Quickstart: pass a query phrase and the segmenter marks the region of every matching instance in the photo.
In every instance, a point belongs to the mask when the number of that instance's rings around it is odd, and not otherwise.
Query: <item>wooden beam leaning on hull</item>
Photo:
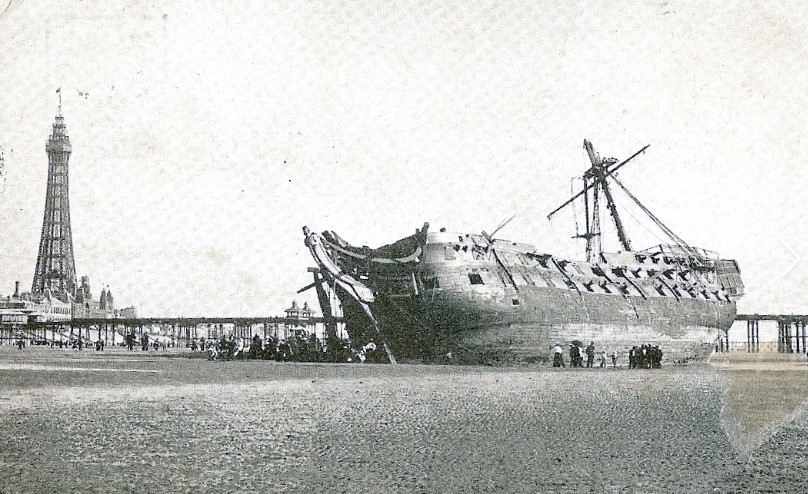
[[[382,341],[383,347],[391,364],[398,363],[382,333],[381,329],[368,304],[374,301],[372,290],[359,281],[344,273],[340,269],[326,251],[322,240],[319,235],[310,231],[308,227],[304,227],[305,243],[315,260],[322,270],[323,275],[327,274],[358,303],[370,320],[376,332]]]

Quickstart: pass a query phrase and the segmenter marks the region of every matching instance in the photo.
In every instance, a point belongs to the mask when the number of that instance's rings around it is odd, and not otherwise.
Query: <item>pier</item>
[[[778,335],[776,345],[776,351],[780,353],[808,353],[808,334],[806,330],[806,322],[808,322],[808,315],[801,315],[789,314],[785,315],[765,314],[740,314],[736,316],[736,321],[746,321],[747,330],[746,343],[746,350],[751,353],[759,352],[761,348],[760,337],[760,321],[776,321],[778,329]],[[724,352],[732,349],[729,338],[729,331],[725,331],[719,342],[719,351]]]
[[[333,318],[312,317],[304,320],[294,317],[195,317],[187,318],[145,317],[143,318],[77,318],[60,321],[13,323],[0,323],[0,343],[10,344],[21,337],[33,343],[42,344],[57,344],[66,340],[104,341],[106,345],[120,343],[120,339],[116,338],[116,334],[122,337],[133,334],[141,340],[144,334],[155,335],[152,328],[159,327],[158,335],[169,337],[180,347],[189,347],[192,340],[221,338],[225,334],[231,334],[235,337],[248,339],[258,334],[265,340],[270,337],[281,339],[289,337],[288,330],[304,326],[312,329],[312,333],[316,334],[317,324],[325,328],[320,333],[324,334],[327,325],[342,322]]]

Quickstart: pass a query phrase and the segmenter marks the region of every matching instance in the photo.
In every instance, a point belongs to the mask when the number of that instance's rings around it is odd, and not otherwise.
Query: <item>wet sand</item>
[[[622,369],[554,369],[537,366],[512,368],[402,365],[294,364],[259,361],[225,362],[141,352],[77,352],[32,348],[21,351],[0,347],[0,492],[650,492],[808,492],[808,401],[808,365],[796,362],[727,363],[637,371]]]

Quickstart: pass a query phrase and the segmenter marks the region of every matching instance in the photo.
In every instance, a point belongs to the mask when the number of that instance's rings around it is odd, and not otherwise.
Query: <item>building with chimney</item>
[[[43,294],[21,293],[19,287],[19,280],[15,285],[14,295],[0,298],[0,324],[24,325],[30,322],[50,322],[67,321],[71,319],[72,305],[57,298],[47,288]]]

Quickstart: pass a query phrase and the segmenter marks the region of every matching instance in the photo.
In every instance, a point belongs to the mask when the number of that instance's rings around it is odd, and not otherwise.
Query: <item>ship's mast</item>
[[[617,164],[617,160],[613,158],[602,159],[588,140],[584,140],[584,146],[590,158],[591,166],[583,175],[583,189],[548,215],[548,220],[557,212],[583,195],[584,199],[586,219],[586,233],[575,236],[585,239],[587,243],[586,252],[588,262],[596,262],[601,253],[602,244],[600,238],[601,234],[600,223],[599,198],[602,191],[617,231],[618,238],[624,250],[631,251],[631,244],[623,226],[607,181],[620,168],[647,149],[647,145],[625,160]],[[592,194],[590,211],[590,192]]]
[[[591,177],[585,173],[583,177],[584,189],[586,190],[592,187],[592,208],[590,212],[590,203],[589,192],[583,195],[584,200],[585,224],[585,233],[581,234],[576,234],[574,238],[582,238],[586,240],[586,258],[588,262],[594,262],[599,254],[601,249],[600,234],[600,221],[598,185],[596,182],[591,182]]]
[[[593,193],[596,197],[598,193],[598,186],[602,189],[607,201],[607,206],[613,219],[619,240],[624,250],[631,251],[631,245],[622,223],[606,179],[606,174],[608,167],[618,162],[614,158],[601,159],[598,153],[596,153],[592,145],[588,140],[584,140],[584,146],[589,156],[592,166],[586,173],[593,177],[596,183]]]

